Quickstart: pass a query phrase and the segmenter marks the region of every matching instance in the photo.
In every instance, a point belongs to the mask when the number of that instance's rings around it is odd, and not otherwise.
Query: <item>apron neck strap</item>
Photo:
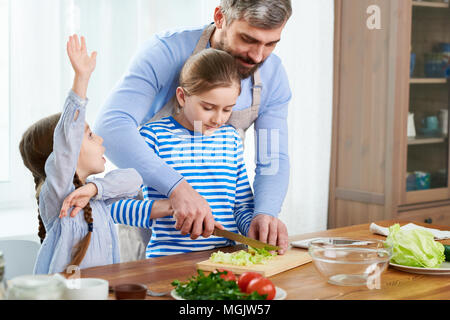
[[[260,76],[260,72],[259,68],[253,73],[252,77],[253,81],[252,100],[252,107],[254,107],[259,106],[261,98],[262,84],[261,78]]]
[[[193,54],[195,54],[206,48],[207,44],[210,39],[210,38],[216,27],[215,27],[214,23],[212,23],[204,29],[200,38],[194,50]]]

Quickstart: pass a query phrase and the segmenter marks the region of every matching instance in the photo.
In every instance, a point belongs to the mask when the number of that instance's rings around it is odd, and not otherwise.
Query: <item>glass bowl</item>
[[[372,289],[375,287],[379,288],[381,274],[387,268],[392,252],[392,248],[384,246],[384,241],[368,239],[334,238],[320,238],[310,242],[308,247],[309,253],[313,259],[313,263],[319,274],[325,278],[330,283],[335,285],[350,286],[360,286],[365,285]]]

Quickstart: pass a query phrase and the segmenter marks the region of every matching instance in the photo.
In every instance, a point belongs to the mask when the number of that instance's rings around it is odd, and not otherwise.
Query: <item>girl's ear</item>
[[[183,89],[181,88],[183,87],[177,87],[176,92],[177,101],[178,101],[180,107],[184,107],[185,103],[185,94]]]

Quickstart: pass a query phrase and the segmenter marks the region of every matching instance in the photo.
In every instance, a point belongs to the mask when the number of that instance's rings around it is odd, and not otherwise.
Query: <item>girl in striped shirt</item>
[[[247,235],[253,213],[253,195],[248,179],[243,158],[243,145],[238,132],[231,125],[226,125],[240,92],[240,79],[234,58],[226,52],[209,48],[190,57],[182,68],[179,79],[179,85],[172,103],[172,115],[144,125],[140,130],[141,135],[158,156],[163,159],[176,170],[180,172],[195,190],[206,199],[210,206],[218,227]],[[144,200],[120,200],[111,206],[111,215],[117,223],[152,229],[152,235],[146,251],[146,258],[156,257],[187,252],[212,249],[223,246],[234,245],[233,241],[214,236],[206,238],[200,237],[194,240],[175,228],[176,220],[170,215],[153,219],[150,215],[154,201],[167,198],[150,187],[143,186]]]

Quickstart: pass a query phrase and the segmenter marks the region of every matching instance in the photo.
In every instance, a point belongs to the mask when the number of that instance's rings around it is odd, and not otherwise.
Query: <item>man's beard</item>
[[[225,51],[235,58],[235,60],[241,60],[249,64],[254,64],[254,66],[250,68],[245,67],[242,65],[237,61],[236,62],[238,70],[238,73],[241,78],[241,79],[245,79],[253,75],[256,71],[264,62],[264,60],[259,63],[255,63],[254,61],[247,57],[244,57],[240,55],[236,54],[222,41],[218,41],[216,49],[220,50]]]

